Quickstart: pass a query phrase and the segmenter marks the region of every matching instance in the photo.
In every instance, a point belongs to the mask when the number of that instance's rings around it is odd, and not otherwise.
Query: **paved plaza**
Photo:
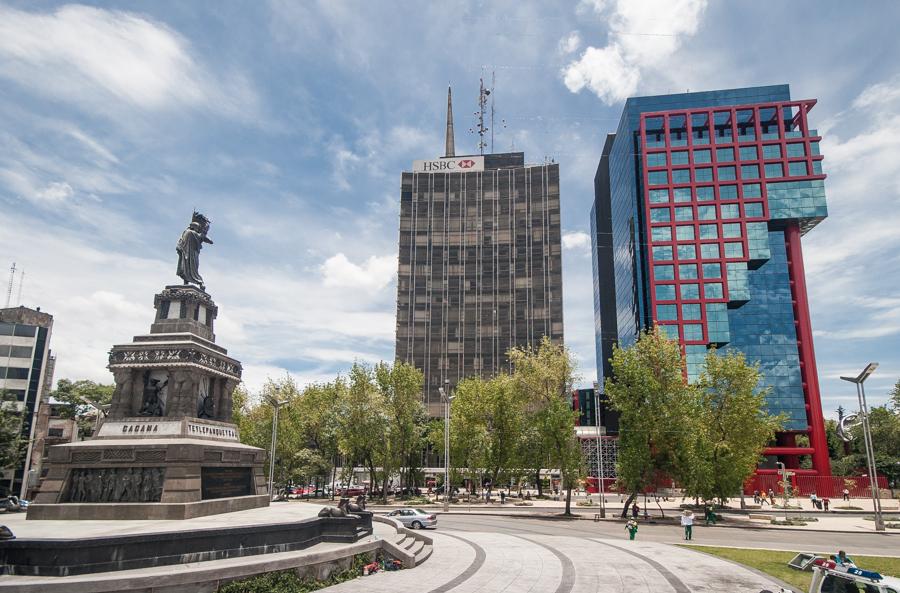
[[[687,593],[691,592],[758,593],[764,590],[779,591],[779,584],[768,578],[726,561],[666,544],[599,537],[562,536],[521,533],[470,532],[447,529],[433,533],[434,553],[427,562],[413,570],[381,573],[325,589],[329,593],[349,592],[394,593],[465,593],[509,591],[518,593],[531,592],[577,593]]]

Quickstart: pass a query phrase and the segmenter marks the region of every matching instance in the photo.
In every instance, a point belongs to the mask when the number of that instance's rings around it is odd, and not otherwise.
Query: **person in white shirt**
[[[682,514],[681,519],[681,524],[684,528],[684,540],[692,540],[692,528],[694,517],[693,513],[689,510],[685,510]]]

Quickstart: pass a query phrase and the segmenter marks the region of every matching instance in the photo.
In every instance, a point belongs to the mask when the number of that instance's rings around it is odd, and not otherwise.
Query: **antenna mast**
[[[15,274],[16,270],[16,266],[15,262],[13,262],[10,269],[10,273],[7,292],[6,299],[6,303],[5,307],[9,308],[10,304]]]
[[[484,123],[484,119],[488,98],[491,94],[491,90],[484,87],[483,77],[480,81],[479,99],[478,100],[479,109],[475,114],[477,117],[477,122],[475,132],[479,136],[477,146],[481,155],[483,155],[485,147],[487,146],[486,135],[489,130]]]
[[[494,151],[494,129],[495,125],[494,121],[495,113],[495,97],[494,93],[495,83],[495,71],[492,71],[491,84],[490,92],[491,92],[490,126],[491,142],[491,153],[495,152]]]

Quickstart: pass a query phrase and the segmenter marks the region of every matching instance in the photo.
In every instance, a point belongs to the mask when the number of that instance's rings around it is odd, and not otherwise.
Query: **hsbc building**
[[[446,384],[452,389],[460,379],[471,376],[487,377],[508,369],[507,351],[514,346],[538,345],[544,335],[559,343],[563,338],[559,164],[526,165],[524,152],[454,156],[449,129],[447,157],[413,161],[412,171],[402,172],[396,339],[396,358],[415,364],[425,375],[424,400],[431,416],[441,415],[441,399],[438,389]]]

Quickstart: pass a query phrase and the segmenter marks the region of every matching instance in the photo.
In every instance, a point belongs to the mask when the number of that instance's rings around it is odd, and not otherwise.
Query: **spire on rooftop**
[[[451,87],[448,86],[447,112],[446,127],[445,152],[445,157],[455,157],[455,147],[453,123],[452,102],[452,98]]]

